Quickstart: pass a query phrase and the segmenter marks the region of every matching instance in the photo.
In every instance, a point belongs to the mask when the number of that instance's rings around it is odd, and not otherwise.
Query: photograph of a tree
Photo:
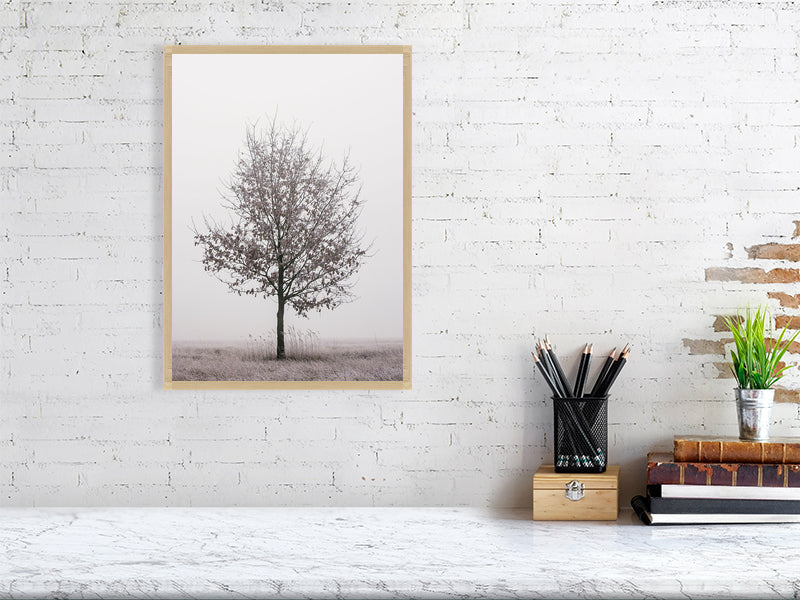
[[[226,284],[232,293],[276,299],[276,359],[286,358],[284,338],[284,315],[287,304],[301,317],[313,310],[332,309],[352,299],[353,278],[370,250],[357,226],[362,206],[358,173],[345,156],[339,163],[326,159],[322,150],[310,143],[306,132],[296,125],[286,126],[273,119],[266,127],[247,126],[245,148],[239,154],[234,171],[225,186],[224,203],[232,218],[227,226],[204,217],[204,229],[194,228],[194,244],[202,248],[204,269]]]

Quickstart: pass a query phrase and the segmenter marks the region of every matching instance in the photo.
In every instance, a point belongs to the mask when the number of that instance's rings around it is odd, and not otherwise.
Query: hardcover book
[[[794,513],[790,514],[780,513],[656,513],[650,512],[646,496],[637,495],[631,499],[631,506],[645,525],[688,524],[748,523],[785,523],[800,522],[800,514]]]
[[[800,463],[800,438],[775,438],[764,442],[742,441],[735,437],[675,436],[674,441],[674,457],[677,462],[739,463],[780,464],[795,464]]]
[[[703,485],[716,486],[747,486],[800,488],[800,464],[763,464],[727,462],[723,463],[709,462],[684,462],[674,460],[673,453],[648,453],[647,484]]]
[[[649,495],[664,498],[704,498],[782,500],[800,500],[800,487],[779,487],[745,486],[699,485],[658,484],[647,486]]]
[[[649,495],[646,498],[648,512],[652,513],[691,514],[795,514],[800,515],[800,501],[796,500],[754,499],[694,498],[666,498]]]

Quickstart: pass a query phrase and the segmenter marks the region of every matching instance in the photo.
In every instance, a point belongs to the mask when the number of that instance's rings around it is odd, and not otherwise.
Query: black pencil
[[[572,419],[562,419],[562,442],[559,446],[558,466],[563,467],[571,466],[578,467],[584,467],[590,464],[590,459],[585,450],[581,448],[580,439],[575,429],[576,425]],[[568,396],[561,387],[553,370],[552,363],[548,368],[549,356],[543,344],[538,349],[542,355],[532,353],[536,365],[553,393],[555,398],[562,399]]]
[[[623,354],[627,352],[629,348],[629,344],[626,344],[611,366],[609,370],[606,374],[600,386],[599,396],[603,396],[608,393],[609,385],[612,377],[614,377],[615,372],[619,366],[619,361]]]
[[[556,371],[550,354],[547,350],[543,341],[540,341],[540,358],[545,368],[548,372],[556,388],[559,392],[559,397],[569,397],[569,391],[565,388]]]
[[[578,456],[574,435],[570,428],[565,426],[563,432],[564,441],[559,449],[561,452],[558,456],[557,462],[559,467],[567,467],[571,465],[577,467],[581,466],[582,461],[580,456]],[[533,357],[533,361],[539,371],[553,394],[553,398],[563,398],[564,396],[562,392],[557,385],[550,372],[546,363],[546,353],[540,358],[535,351],[530,353]],[[540,348],[537,344],[536,351],[541,352]],[[571,455],[564,452],[571,452]],[[542,343],[541,348],[545,347]]]
[[[543,354],[544,352],[544,345],[541,340],[537,340],[536,347],[536,352],[537,356],[541,361],[543,366],[547,371],[552,378],[555,374],[551,371],[551,367],[549,362]]]
[[[542,367],[549,377],[551,382],[555,389],[557,397],[566,397],[566,394],[558,378],[549,356],[547,353],[543,342],[539,340],[537,350],[537,357],[539,358]]]
[[[569,411],[571,416],[566,415],[562,415],[560,419],[563,428],[564,438],[568,450],[574,461],[578,463],[574,466],[590,466],[592,459],[592,455],[596,452],[591,448],[591,444],[574,419],[574,415],[569,405],[565,403],[564,408]],[[562,451],[564,445],[562,443]]]
[[[572,466],[580,467],[589,465],[590,458],[581,442],[581,437],[576,429],[578,425],[573,418],[562,419],[564,445],[569,453],[566,458]],[[559,377],[559,369],[554,362],[555,355],[545,342],[540,340],[539,344],[541,371],[550,377],[551,389],[555,388],[557,398],[569,398],[572,390],[565,383],[566,377]]]
[[[553,382],[549,374],[536,354],[532,352],[533,358],[536,366],[541,373],[546,382],[550,388],[554,396],[558,397],[560,394]]]
[[[629,351],[627,347],[621,354],[607,377],[607,383],[605,383],[601,392],[601,396],[607,395],[610,389],[619,375],[626,362]]]
[[[575,380],[574,384],[572,388],[572,397],[577,397],[576,394],[583,371],[585,364],[585,356],[588,348],[588,344],[585,344],[579,359]]]
[[[549,336],[545,336],[545,346],[547,351],[556,370],[559,379],[561,380],[562,385],[568,397],[572,389],[554,351],[549,343]]]
[[[592,347],[590,344],[586,344],[580,360],[573,396],[576,398],[582,398],[586,380],[592,357]]]
[[[616,348],[613,348],[602,367],[600,372],[597,377],[594,385],[588,397],[598,397],[599,392],[606,376],[608,372],[615,360],[614,356]]]

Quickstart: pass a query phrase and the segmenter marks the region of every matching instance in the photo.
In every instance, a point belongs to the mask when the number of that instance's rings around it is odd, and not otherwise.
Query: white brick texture
[[[552,456],[552,406],[529,357],[535,338],[549,332],[572,374],[579,349],[589,340],[600,353],[630,341],[635,350],[613,393],[609,409],[610,458],[623,467],[622,504],[644,487],[646,452],[669,448],[674,433],[736,433],[731,380],[719,378],[722,357],[690,353],[684,339],[724,340],[711,322],[743,305],[768,301],[781,314],[799,314],[789,299],[800,293],[797,279],[766,284],[707,276],[708,268],[797,269],[791,260],[752,260],[745,248],[766,243],[792,244],[800,219],[800,9],[792,3],[767,1],[607,2],[560,1],[346,2],[256,1],[49,2],[9,0],[0,9],[0,505],[530,505],[532,473]],[[411,44],[413,48],[413,390],[400,392],[266,391],[165,392],[161,388],[162,44]],[[800,434],[798,403],[777,404],[775,433]],[[784,387],[800,387],[794,368]]]

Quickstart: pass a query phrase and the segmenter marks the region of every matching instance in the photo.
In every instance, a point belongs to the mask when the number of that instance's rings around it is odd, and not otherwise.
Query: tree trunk
[[[276,358],[280,360],[285,358],[284,331],[284,309],[285,305],[284,290],[284,268],[282,264],[283,255],[279,253],[278,284],[278,288],[277,335],[277,351]]]
[[[277,322],[277,353],[276,358],[280,360],[285,358],[284,331],[284,307],[285,303],[282,297],[279,297],[278,301]]]

